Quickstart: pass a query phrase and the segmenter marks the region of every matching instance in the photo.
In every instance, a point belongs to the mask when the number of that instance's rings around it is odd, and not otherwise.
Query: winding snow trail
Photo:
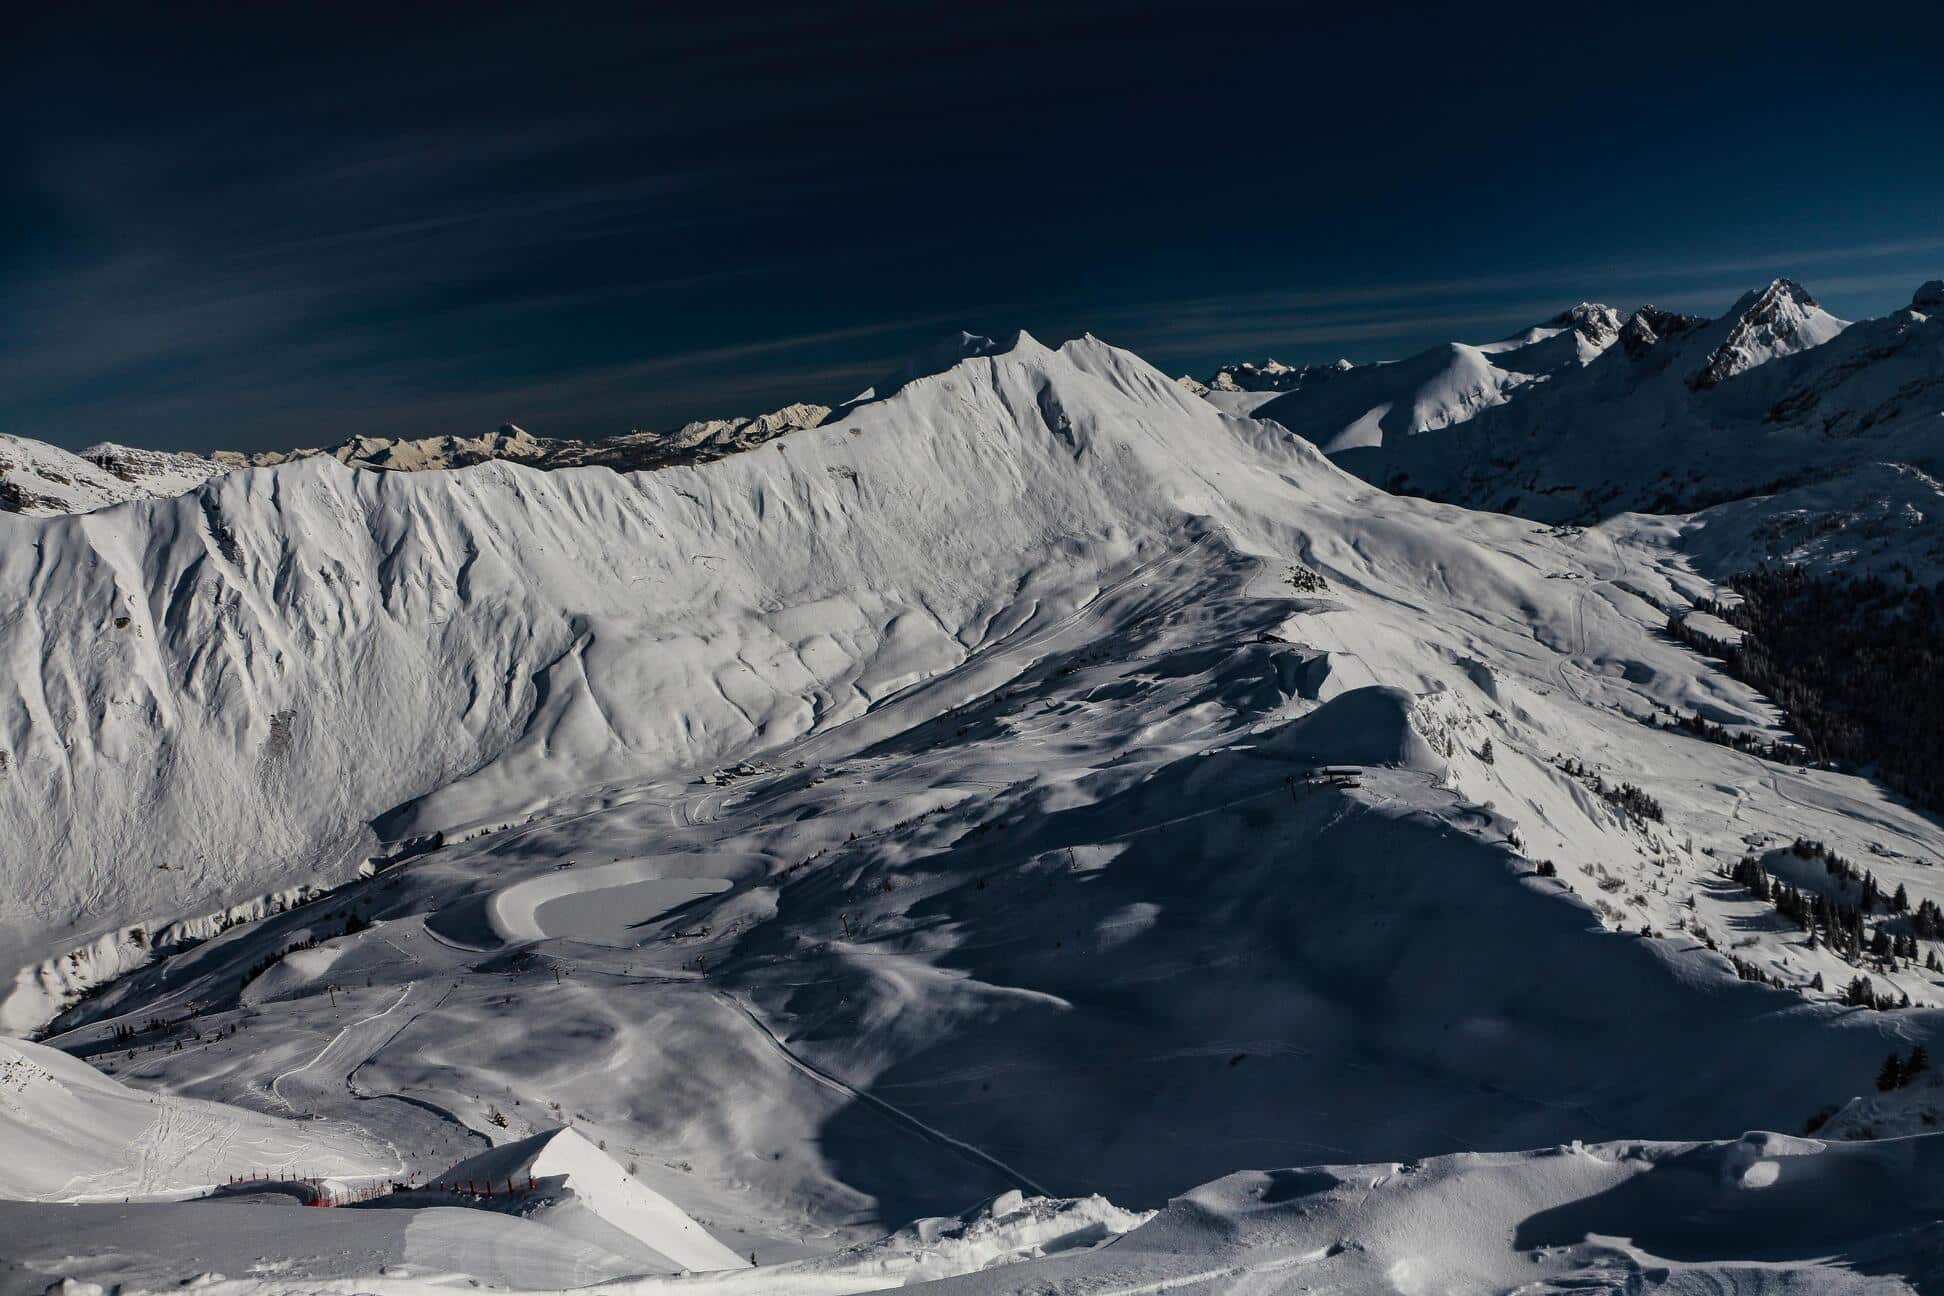
[[[417,1012],[395,1023],[387,1020],[409,1001],[421,982],[408,983],[389,1007],[344,1026],[310,1061],[277,1075],[268,1086],[271,1096],[291,1111],[322,1120],[317,1107],[341,1091],[353,1100],[369,1101],[352,1087],[351,1076],[423,1014]],[[390,1152],[393,1164],[375,1173],[381,1175],[403,1173],[409,1161],[395,1142],[373,1133]],[[285,1081],[293,1082],[298,1097],[307,1103],[301,1110],[283,1091]],[[429,1011],[445,1002],[443,996],[424,1011]]]

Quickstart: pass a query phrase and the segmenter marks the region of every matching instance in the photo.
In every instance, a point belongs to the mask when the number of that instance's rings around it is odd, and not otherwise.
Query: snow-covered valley
[[[0,1024],[39,1043],[0,1044],[0,1148],[32,1169],[0,1176],[1,1283],[257,1291],[444,1291],[454,1275],[522,1289],[850,1292],[924,1281],[944,1290],[1481,1292],[1576,1287],[1834,1288],[1938,1281],[1938,1071],[1898,1069],[1944,1025],[1940,938],[1916,917],[1944,899],[1944,825],[1861,774],[1779,762],[1668,725],[1695,716],[1752,741],[1787,739],[1774,705],[1668,631],[1668,619],[1763,560],[1920,565],[1937,552],[1935,483],[1921,467],[1842,461],[1812,483],[1687,514],[1530,519],[1385,493],[1324,455],[1391,446],[1397,429],[1333,446],[1275,404],[1343,398],[1366,368],[1283,382],[1255,418],[1091,337],[1049,349],[1025,335],[714,459],[643,472],[510,461],[373,473],[327,454],[235,470],[88,513],[0,517],[0,878]],[[1431,445],[1616,360],[1626,332],[1594,311],[1459,358],[1475,378],[1405,440]],[[1807,315],[1797,353],[1748,319],[1700,352],[1709,400],[1851,339]],[[1850,863],[1887,899],[1857,918],[1899,952],[1877,957],[1789,919],[1729,872],[1742,860],[1801,891],[1859,908]],[[379,1190],[368,1202],[307,1212],[298,1198]],[[1844,1002],[1859,976],[1883,1008]]]

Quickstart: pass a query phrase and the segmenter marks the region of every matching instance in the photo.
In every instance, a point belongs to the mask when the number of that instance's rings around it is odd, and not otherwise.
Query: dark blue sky
[[[7,238],[0,245],[0,430],[77,447],[98,440],[191,448],[313,444],[353,434],[475,433],[511,419],[545,435],[594,435],[851,394],[893,361],[951,329],[1027,328],[1051,342],[1088,329],[1180,373],[1241,357],[1380,359],[1454,337],[1482,340],[1586,298],[1718,312],[1743,288],[1789,273],[1847,316],[1883,313],[1944,269],[1944,28],[1931,7],[1585,5],[1536,6],[904,5],[772,8],[389,6],[52,5],[12,24],[0,60]]]

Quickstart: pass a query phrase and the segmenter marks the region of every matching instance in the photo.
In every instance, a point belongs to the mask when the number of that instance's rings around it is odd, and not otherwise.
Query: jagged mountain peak
[[[1396,490],[1553,521],[1603,516],[1616,511],[1681,512],[1824,474],[1855,460],[1893,458],[1939,473],[1934,430],[1944,397],[1937,329],[1944,326],[1944,279],[1919,287],[1909,308],[1853,325],[1828,312],[1797,280],[1780,277],[1742,295],[1716,319],[1645,304],[1624,317],[1595,303],[1583,303],[1526,330],[1481,346],[1441,345],[1388,364],[1370,365],[1320,391],[1280,398],[1243,409],[1275,421],[1318,446],[1365,480]],[[1408,434],[1449,427],[1450,437],[1423,438]],[[1599,341],[1617,320],[1612,343]]]
[[[1590,356],[1603,351],[1617,339],[1622,323],[1619,313],[1612,307],[1601,303],[1581,303],[1556,316],[1553,324],[1564,329],[1569,329],[1585,343]]]
[[[0,511],[42,516],[86,512],[126,500],[180,494],[226,468],[199,456],[127,447],[109,443],[96,444],[78,454],[28,438],[0,435]]]
[[[1834,337],[1849,324],[1824,310],[1808,291],[1791,279],[1778,277],[1764,288],[1744,294],[1731,309],[1728,333],[1688,381],[1697,390],[1713,387],[1726,380],[1775,358],[1818,346]]]
[[[1621,326],[1618,339],[1628,357],[1637,360],[1642,358],[1662,340],[1693,332],[1711,322],[1708,318],[1669,311],[1650,304],[1644,304],[1633,312]]]
[[[1610,342],[1621,325],[1620,315],[1616,309],[1603,303],[1581,302],[1561,312],[1548,321],[1548,327],[1574,329],[1592,337],[1603,337]]]
[[[822,405],[798,402],[752,417],[737,417],[691,421],[665,437],[667,443],[680,448],[710,447],[729,451],[759,444],[790,431],[815,426],[829,416],[831,409]],[[657,434],[636,432],[635,436],[654,438]]]
[[[1613,308],[1599,303],[1582,302],[1536,324],[1499,340],[1474,348],[1520,372],[1534,375],[1553,372],[1570,365],[1584,366],[1599,356],[1617,338],[1621,318]]]

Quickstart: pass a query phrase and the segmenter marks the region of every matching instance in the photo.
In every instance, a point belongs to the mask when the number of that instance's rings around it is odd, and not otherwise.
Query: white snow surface
[[[1780,1136],[1868,1094],[1885,1053],[1936,1039],[1944,986],[1918,962],[1868,973],[1911,1010],[1845,1009],[1830,993],[1857,971],[1717,875],[1721,863],[1817,838],[1919,898],[1940,898],[1944,830],[1862,778],[1778,765],[1641,722],[1669,708],[1774,736],[1769,704],[1663,634],[1667,610],[1714,591],[1719,565],[1799,537],[1763,529],[1811,499],[1566,528],[1384,494],[1275,423],[1227,414],[1129,354],[1088,337],[1051,350],[1022,335],[807,427],[710,464],[634,474],[489,462],[456,471],[368,474],[322,457],[221,475],[184,494],[70,517],[0,518],[0,749],[6,1024],[92,1062],[106,1086],[362,1139],[382,1172],[426,1182],[476,1156],[578,1181],[553,1207],[374,1205],[314,1213],[264,1272],[203,1281],[210,1291],[431,1291],[470,1271],[543,1286],[629,1278],[629,1290],[858,1291],[922,1280],[947,1290],[1222,1291],[1320,1285],[1403,1293],[1668,1284],[1800,1289],[1935,1281],[1937,1152],[1930,1137],[1829,1144]],[[34,1280],[123,1281],[158,1290],[195,1277],[237,1203],[193,1203],[99,1228],[175,1230],[144,1259],[104,1254],[85,1207],[35,1207]],[[1542,382],[1607,363],[1565,325],[1473,358],[1494,370],[1565,337]],[[1569,757],[1656,798],[1662,818],[1631,817],[1563,765]],[[478,1214],[500,1210],[531,1264],[465,1254]],[[382,1217],[425,1215],[416,1249]],[[754,1268],[666,1277],[752,1254]],[[1892,467],[1881,488],[1929,489]]]
[[[148,1092],[126,1086],[58,1050],[21,1040],[0,1039],[0,1199],[68,1202],[168,1198],[201,1194],[237,1175],[273,1168],[298,1176],[379,1176],[399,1166],[386,1147],[348,1128],[272,1118],[221,1103]]]
[[[1179,1196],[1146,1221],[1088,1202],[1001,1201],[960,1221],[924,1221],[877,1244],[817,1260],[683,1278],[633,1277],[579,1288],[590,1293],[852,1293],[902,1286],[928,1293],[1253,1292],[1315,1289],[1376,1295],[1521,1291],[1636,1290],[1873,1293],[1924,1291],[1937,1279],[1938,1214],[1944,1210],[1944,1139],[1934,1136],[1845,1145],[1757,1133],[1727,1142],[1575,1144],[1515,1154],[1460,1154],[1420,1161],[1239,1172]],[[398,1271],[358,1278],[200,1277],[192,1285],[217,1296],[256,1296],[300,1292],[420,1296],[452,1290],[448,1276]],[[127,1291],[179,1290],[174,1282],[132,1283]]]
[[[102,443],[77,454],[23,437],[0,434],[0,510],[35,516],[85,512],[127,500],[178,495],[225,469],[220,464],[194,455],[169,453]]]
[[[715,1271],[748,1268],[750,1263],[715,1239],[671,1201],[628,1174],[601,1150],[568,1127],[506,1144],[462,1161],[437,1177],[440,1183],[534,1181],[540,1193],[567,1195],[576,1205],[645,1247],[676,1271]]]
[[[1781,278],[1745,294],[1719,319],[1709,320],[1643,307],[1623,322],[1607,307],[1584,306],[1502,342],[1475,347],[1452,343],[1391,364],[1360,367],[1341,379],[1291,392],[1253,410],[1320,445],[1347,469],[1387,489],[1557,522],[1588,522],[1628,510],[1683,511],[1820,480],[1877,462],[1907,463],[1938,474],[1938,417],[1944,413],[1944,320],[1920,288],[1909,308],[1852,325],[1826,312],[1800,284]]]

